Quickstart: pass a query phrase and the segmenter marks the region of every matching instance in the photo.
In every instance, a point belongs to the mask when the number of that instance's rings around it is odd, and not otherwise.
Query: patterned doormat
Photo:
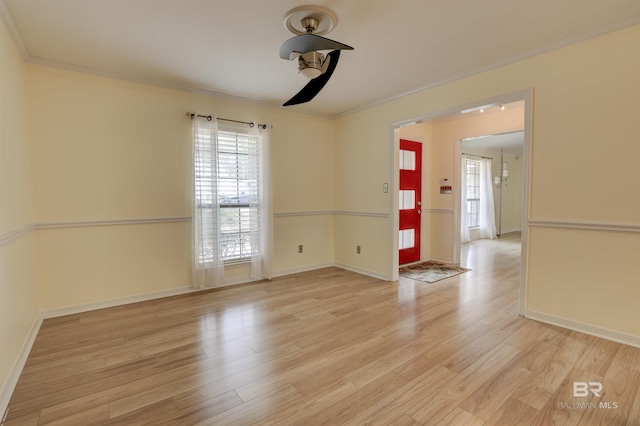
[[[432,283],[469,271],[470,269],[463,268],[458,265],[430,261],[408,266],[404,266],[399,269],[399,275],[408,278],[428,283]]]

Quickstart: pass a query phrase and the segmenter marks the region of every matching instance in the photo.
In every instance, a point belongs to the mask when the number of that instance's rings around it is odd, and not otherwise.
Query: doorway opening
[[[522,315],[525,308],[529,196],[530,151],[532,116],[532,89],[495,97],[394,123],[391,127],[392,143],[390,227],[392,246],[391,280],[398,280],[400,261],[400,139],[416,140],[422,143],[423,155],[420,261],[431,260],[457,264],[461,264],[461,193],[463,141],[517,133],[522,141],[521,150],[516,159],[509,151],[502,150],[504,162],[500,160],[500,152],[485,157],[495,157],[495,166],[491,172],[491,184],[499,208],[500,187],[502,187],[503,207],[511,208],[518,202],[506,192],[517,185],[515,172],[521,173],[520,183],[521,193],[518,211],[507,213],[498,210],[496,220],[496,236],[500,232],[501,240],[520,235],[520,239],[509,238],[512,243],[517,245],[518,251],[511,250],[512,256],[518,256],[520,265],[519,306],[518,312]],[[497,128],[492,128],[499,113],[519,117],[516,122]],[[516,215],[519,220],[519,231],[511,221]],[[503,165],[506,161],[506,173],[504,177]]]
[[[461,266],[476,270],[489,269],[494,270],[502,267],[501,263],[516,263],[520,261],[521,252],[523,175],[524,130],[519,131],[486,135],[462,139],[460,143],[461,150],[460,201],[459,215],[460,231],[460,252],[459,257]]]

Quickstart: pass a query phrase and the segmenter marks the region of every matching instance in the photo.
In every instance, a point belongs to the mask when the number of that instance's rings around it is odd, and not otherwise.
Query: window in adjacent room
[[[479,228],[480,194],[480,161],[467,159],[466,162],[466,174],[467,208],[468,228]]]

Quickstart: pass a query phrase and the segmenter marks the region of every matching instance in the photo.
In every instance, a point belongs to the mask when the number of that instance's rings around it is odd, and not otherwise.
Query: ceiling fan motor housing
[[[312,51],[300,55],[298,60],[299,64],[299,68],[298,69],[299,73],[309,79],[316,78],[322,74],[322,67],[324,60],[324,54],[317,51]]]

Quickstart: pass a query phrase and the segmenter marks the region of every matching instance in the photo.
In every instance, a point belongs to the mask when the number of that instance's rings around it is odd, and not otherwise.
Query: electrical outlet
[[[362,253],[361,252],[361,247],[359,244],[356,248],[357,255],[358,254]]]
[[[303,245],[299,245],[298,248],[298,253],[303,253]]]

